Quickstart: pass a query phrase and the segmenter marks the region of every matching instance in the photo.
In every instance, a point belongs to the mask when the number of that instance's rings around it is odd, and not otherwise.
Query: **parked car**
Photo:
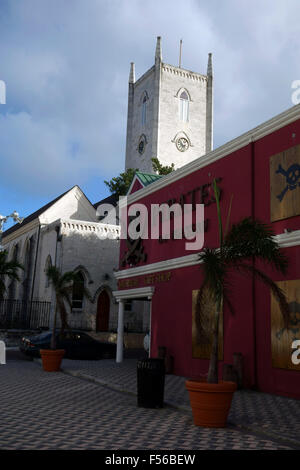
[[[64,332],[62,337],[59,330],[56,332],[57,340],[57,349],[65,349],[66,352],[64,357],[71,359],[91,359],[114,358],[116,357],[116,344],[97,341],[85,332],[74,330]],[[40,357],[40,349],[50,349],[51,332],[49,330],[36,335],[28,337],[23,337],[21,340],[19,350],[23,353],[29,356]]]

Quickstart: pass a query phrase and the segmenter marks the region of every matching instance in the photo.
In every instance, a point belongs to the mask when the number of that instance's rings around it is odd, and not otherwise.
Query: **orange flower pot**
[[[44,371],[51,372],[56,372],[60,370],[62,359],[65,353],[65,350],[59,349],[58,350],[44,349],[45,350],[40,350],[40,354],[42,359],[42,363]]]
[[[237,387],[236,383],[232,382],[221,382],[217,384],[212,384],[205,381],[193,380],[188,380],[185,382],[190,398],[190,402],[192,409],[194,424],[198,426],[219,428],[226,426],[227,417],[230,409],[233,394]]]

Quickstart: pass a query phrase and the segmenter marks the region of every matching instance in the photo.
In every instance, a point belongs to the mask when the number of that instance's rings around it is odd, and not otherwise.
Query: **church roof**
[[[40,215],[52,206],[64,196],[73,188],[71,188],[65,192],[37,210],[25,218],[24,219],[21,224],[17,223],[2,233],[3,238],[14,232],[40,216]]]
[[[96,210],[98,206],[104,204],[110,204],[116,207],[118,202],[118,197],[114,194],[111,195],[101,200],[93,205]]]

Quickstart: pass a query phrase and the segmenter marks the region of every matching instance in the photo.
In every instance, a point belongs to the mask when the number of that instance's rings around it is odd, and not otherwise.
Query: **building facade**
[[[208,62],[207,75],[196,73],[182,68],[167,64],[162,61],[161,38],[158,36],[155,55],[155,64],[136,81],[134,63],[131,63],[129,82],[126,151],[125,169],[132,168],[148,173],[153,173],[151,158],[158,158],[163,165],[174,163],[176,169],[208,152],[212,149],[213,129],[213,85],[212,58],[210,53]]]
[[[82,296],[80,287],[75,285],[72,294],[72,311],[68,307],[69,315],[68,320],[70,327],[96,331],[115,330],[117,322],[117,307],[111,292],[117,287],[114,272],[118,261],[120,230],[119,225],[99,222],[95,208],[77,185],[26,218],[21,224],[14,225],[3,234],[2,244],[8,252],[9,260],[15,258],[24,266],[24,270],[20,272],[20,281],[7,282],[6,299],[13,302],[22,302],[23,311],[29,301],[30,306],[26,314],[31,316],[32,327],[42,326],[47,327],[52,321],[55,308],[55,298],[52,286],[47,279],[46,271],[49,266],[57,266],[61,272],[72,271],[78,272],[80,281],[90,293],[91,299]],[[39,316],[38,308],[44,303],[50,306],[49,317]]]
[[[221,191],[221,209],[226,215],[232,196],[231,224],[249,215],[271,225],[279,244],[289,261],[288,271],[284,276],[259,264],[285,292],[290,306],[290,322],[288,330],[284,326],[277,305],[267,287],[256,280],[233,274],[231,280],[233,285],[231,300],[235,312],[235,316],[224,306],[221,336],[220,377],[224,364],[232,364],[234,352],[242,354],[244,366],[244,386],[257,388],[262,391],[300,398],[300,364],[292,362],[293,342],[300,339],[300,104],[197,159],[144,188],[134,187],[128,198],[128,208],[137,203],[144,205],[150,214],[152,204],[190,203],[195,210],[195,204],[203,204],[205,221],[204,247],[218,247],[218,226],[216,206],[213,195],[212,182],[217,177]],[[150,353],[153,358],[157,356],[159,347],[164,346],[174,358],[174,373],[188,377],[207,374],[209,356],[204,346],[197,340],[197,325],[195,317],[195,299],[201,284],[201,274],[198,252],[186,249],[186,239],[142,239],[139,252],[145,254],[134,264],[121,262],[117,273],[118,289],[114,295],[119,304],[119,321],[122,326],[124,303],[129,299],[143,299],[150,303],[151,318],[150,327]],[[129,250],[125,240],[120,241],[120,261],[124,260]]]

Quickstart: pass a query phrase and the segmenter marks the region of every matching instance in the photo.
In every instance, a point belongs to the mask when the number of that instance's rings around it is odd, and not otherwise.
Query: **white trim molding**
[[[131,299],[146,298],[150,300],[152,297],[154,293],[154,287],[150,286],[148,287],[137,288],[131,289],[121,290],[117,291],[113,291],[112,293],[116,300],[119,302],[126,299]]]
[[[114,273],[117,280],[119,280],[131,277],[149,274],[169,270],[178,269],[195,265],[200,264],[199,259],[199,251],[197,253],[149,264],[147,265],[121,270]],[[279,243],[280,248],[286,248],[300,245],[300,229],[292,232],[287,232],[274,236],[275,240]]]
[[[197,264],[199,261],[199,253],[197,253],[167,260],[154,263],[147,265],[126,269],[120,271],[114,272],[115,276],[118,280],[130,277],[135,276],[143,275],[152,273],[157,272],[191,266]]]
[[[297,230],[289,232],[285,232],[274,237],[279,244],[280,248],[286,248],[300,245],[300,230]]]
[[[59,223],[61,224],[61,233],[67,235],[72,232],[87,232],[94,233],[101,238],[104,239],[104,238],[117,239],[120,237],[120,225],[115,225],[107,224],[100,222],[94,222],[86,221],[71,219],[59,219]]]

